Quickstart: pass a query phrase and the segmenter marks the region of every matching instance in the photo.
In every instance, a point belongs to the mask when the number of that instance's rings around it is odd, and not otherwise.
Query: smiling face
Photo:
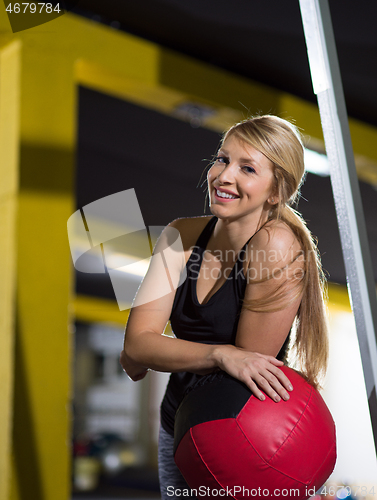
[[[267,217],[272,205],[277,201],[274,197],[274,179],[272,162],[265,156],[254,148],[240,140],[234,135],[230,135],[224,142],[214,162],[207,175],[211,212],[219,218],[232,220],[243,218],[247,220],[258,222]]]

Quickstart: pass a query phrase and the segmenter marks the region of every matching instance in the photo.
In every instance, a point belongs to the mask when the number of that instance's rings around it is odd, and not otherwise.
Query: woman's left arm
[[[274,227],[269,227],[258,232],[251,241],[249,249],[252,257],[248,266],[246,278],[247,282],[244,301],[239,320],[236,338],[236,346],[258,354],[262,357],[269,356],[276,357],[283,345],[289,333],[299,307],[301,300],[300,278],[303,272],[303,262],[300,253],[301,249],[299,244],[292,232],[285,224],[280,223]],[[256,382],[261,390],[270,387],[280,390],[281,383],[279,379],[281,371],[277,366],[271,370],[265,370]]]

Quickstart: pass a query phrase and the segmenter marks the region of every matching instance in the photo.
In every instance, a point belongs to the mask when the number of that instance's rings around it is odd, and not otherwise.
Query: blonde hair
[[[300,280],[296,280],[294,297],[287,302],[281,300],[292,293],[280,287],[267,299],[263,297],[244,304],[250,310],[261,312],[283,309],[298,297],[302,297],[295,321],[295,335],[291,342],[289,358],[294,360],[296,366],[313,386],[320,387],[320,381],[326,372],[328,357],[328,333],[324,301],[325,293],[325,280],[316,243],[300,214],[290,206],[298,199],[299,190],[304,178],[304,150],[299,131],[293,124],[276,116],[266,115],[255,117],[234,125],[225,133],[222,143],[232,135],[262,153],[272,162],[278,204],[271,206],[268,221],[282,221],[291,229],[301,246],[303,258],[303,272]],[[276,308],[271,305],[283,304]]]

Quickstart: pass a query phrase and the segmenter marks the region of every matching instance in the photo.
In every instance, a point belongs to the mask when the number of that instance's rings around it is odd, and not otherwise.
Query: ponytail
[[[280,219],[292,230],[300,244],[303,252],[304,273],[300,288],[302,289],[302,298],[295,321],[294,330],[288,360],[301,371],[310,384],[318,388],[325,374],[328,361],[328,331],[325,306],[324,302],[325,296],[325,278],[322,268],[318,249],[312,236],[300,214],[287,205],[282,210]]]

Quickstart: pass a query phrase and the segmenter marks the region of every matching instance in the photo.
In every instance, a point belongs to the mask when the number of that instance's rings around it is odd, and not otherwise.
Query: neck
[[[223,251],[230,250],[239,251],[250,237],[268,220],[268,213],[262,213],[257,217],[239,218],[235,220],[225,219],[218,219],[211,240],[211,247],[215,249]]]

